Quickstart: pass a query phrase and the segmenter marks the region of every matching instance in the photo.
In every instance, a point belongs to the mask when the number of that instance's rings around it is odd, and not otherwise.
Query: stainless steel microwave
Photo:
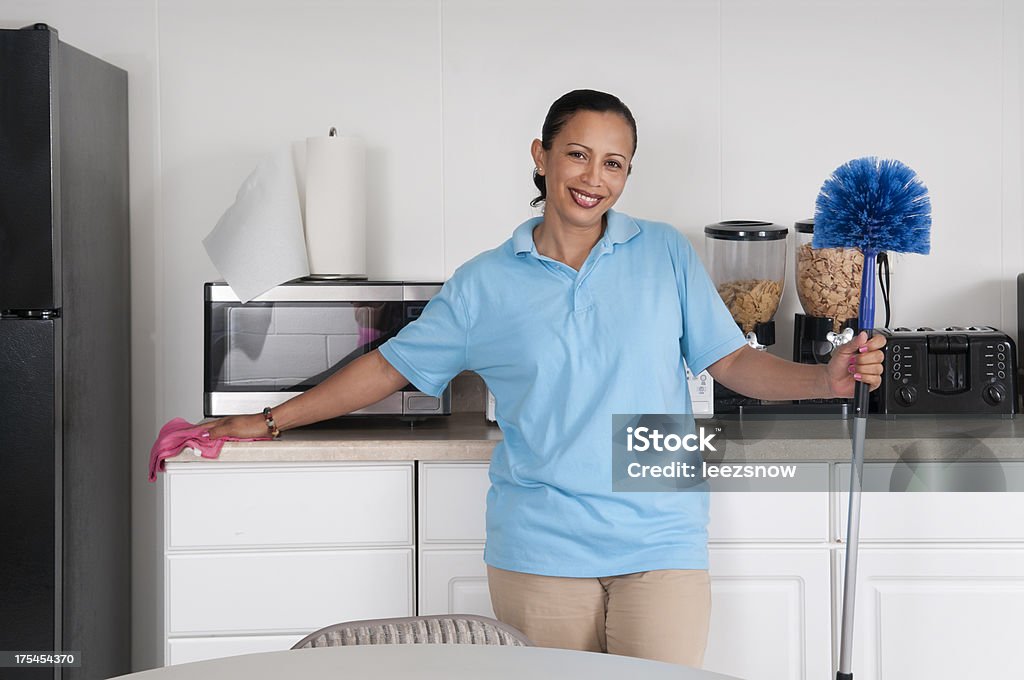
[[[441,283],[319,280],[300,280],[283,284],[243,305],[224,281],[205,284],[204,414],[211,417],[260,412],[266,406],[274,407],[316,385],[348,363],[378,347],[419,316],[429,299],[441,289]],[[348,415],[352,416],[387,415],[415,417],[451,414],[450,385],[440,397],[429,396],[408,385],[385,399]]]

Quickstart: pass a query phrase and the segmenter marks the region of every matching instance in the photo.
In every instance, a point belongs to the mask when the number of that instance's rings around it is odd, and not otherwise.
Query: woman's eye
[[[584,154],[581,152],[577,151],[573,151],[569,153],[570,156],[576,158],[584,158]]]
[[[621,164],[617,161],[612,160],[607,162],[610,166],[616,169],[621,169]]]

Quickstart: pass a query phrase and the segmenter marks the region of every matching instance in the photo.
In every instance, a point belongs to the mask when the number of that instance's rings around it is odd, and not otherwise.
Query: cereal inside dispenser
[[[705,227],[707,255],[706,260],[710,276],[727,307],[752,347],[762,349],[775,343],[774,322],[773,317],[778,309],[784,287],[786,259],[786,237],[789,231],[786,227],[768,222],[739,220],[716,223]]]
[[[797,246],[795,255],[797,292],[802,308],[807,316],[831,318],[834,332],[839,332],[844,322],[857,317],[863,266],[863,254],[858,248],[812,248],[813,232],[813,219],[795,223]]]
[[[805,363],[827,363],[834,348],[850,340],[857,323],[863,262],[863,254],[858,248],[828,248],[816,249],[812,247],[814,219],[796,221],[795,276],[797,292],[804,314],[795,314],[794,329],[794,361]]]

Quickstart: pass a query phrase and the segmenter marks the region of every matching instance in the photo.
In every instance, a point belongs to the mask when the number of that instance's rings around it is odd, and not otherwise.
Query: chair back
[[[473,644],[519,646],[533,646],[529,639],[517,629],[494,619],[482,616],[454,614],[366,620],[339,623],[317,630],[295,644],[291,649],[374,644]]]

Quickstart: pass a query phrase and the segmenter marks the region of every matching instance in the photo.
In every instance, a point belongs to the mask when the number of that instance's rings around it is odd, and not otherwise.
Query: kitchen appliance
[[[130,672],[130,323],[127,73],[59,40],[57,31],[41,23],[19,30],[0,29],[0,547],[0,650],[34,652],[76,652],[81,666],[3,669],[3,677],[65,679],[110,677]]]
[[[227,283],[215,282],[205,284],[204,415],[221,416],[260,412],[266,406],[274,407],[318,384],[347,363],[374,350],[419,316],[429,299],[441,289],[441,283],[299,279],[277,287],[243,305]],[[424,394],[409,385],[383,400],[346,416],[386,415],[412,417],[451,414],[451,386],[439,397]]]
[[[925,327],[912,330],[907,328],[877,329],[887,340],[881,386],[872,393],[872,412],[888,415],[905,414],[994,414],[1011,415],[1017,412],[1017,363],[1016,346],[1010,336],[991,327],[968,327],[952,326],[937,330]]]
[[[796,246],[794,250],[795,278],[798,297],[805,313],[794,314],[793,361],[800,363],[828,363],[833,349],[852,339],[857,322],[863,255],[858,248],[830,248],[816,249],[812,247],[814,219],[795,221]]]
[[[1017,375],[1018,413],[1024,411],[1024,273],[1020,273],[1017,278],[1017,315],[1018,325],[1017,346],[1019,354],[1017,366],[1018,368]]]
[[[781,300],[785,280],[787,227],[762,221],[733,220],[705,226],[707,270],[720,295],[751,347],[762,351],[775,343],[775,329],[774,316]],[[742,395],[721,385],[713,385],[713,413],[734,413],[752,409],[765,403],[760,400]]]

